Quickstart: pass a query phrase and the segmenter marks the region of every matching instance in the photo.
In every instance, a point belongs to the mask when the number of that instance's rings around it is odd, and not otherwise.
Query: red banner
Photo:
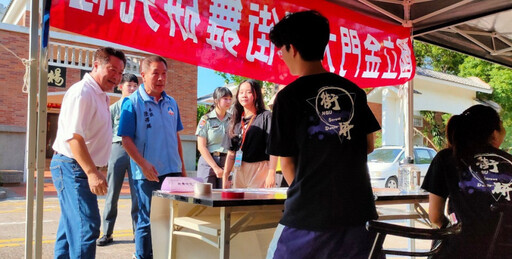
[[[216,70],[256,79],[280,83],[288,83],[295,78],[289,74],[287,67],[277,55],[277,50],[269,39],[269,29],[287,13],[310,9],[317,10],[329,19],[331,29],[330,42],[325,52],[324,65],[330,71],[341,75],[355,82],[362,87],[370,87],[403,84],[414,76],[415,63],[410,36],[410,29],[386,23],[360,14],[325,1],[311,0],[167,0],[52,0],[50,25],[56,28],[120,44],[160,55],[165,57]]]

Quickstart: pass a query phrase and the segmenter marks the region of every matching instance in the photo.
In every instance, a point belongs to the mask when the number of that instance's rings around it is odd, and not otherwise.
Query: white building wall
[[[403,145],[404,141],[403,135],[404,129],[403,120],[403,114],[400,108],[401,104],[400,99],[398,95],[398,89],[391,87],[386,87],[382,91],[382,145]]]
[[[470,86],[420,75],[416,75],[414,79],[414,88],[415,92],[413,101],[415,117],[421,117],[420,111],[433,111],[454,114],[459,114],[466,109],[473,105],[478,104],[476,100],[476,91],[491,92],[488,90],[475,88]],[[399,95],[399,87],[390,86],[374,89],[368,96],[368,102],[382,103],[382,145],[396,145],[403,146],[405,141],[404,132],[404,110],[402,107],[402,101]],[[414,145],[420,145],[422,142],[422,137],[418,135],[413,138]]]
[[[453,114],[459,114],[466,109],[473,105],[478,103],[476,100],[476,93],[474,89],[458,87],[451,87],[443,81],[426,77],[416,76],[414,88],[422,94],[414,94],[414,111],[424,111],[424,110],[441,112]]]

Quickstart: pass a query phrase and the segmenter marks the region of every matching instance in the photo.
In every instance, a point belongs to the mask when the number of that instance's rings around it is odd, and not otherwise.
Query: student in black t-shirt
[[[228,134],[224,136],[223,146],[228,149],[228,153],[223,174],[223,189],[231,188],[231,183],[228,178],[230,172],[235,166],[233,184],[233,188],[270,188],[275,186],[275,172],[277,157],[269,156],[266,151],[266,145],[270,129],[271,117],[271,112],[265,109],[261,89],[260,83],[254,80],[245,80],[239,85],[236,97],[233,114],[231,118]]]
[[[490,243],[497,224],[497,213],[490,212],[490,205],[496,203],[509,202],[512,189],[512,156],[498,148],[502,143],[506,133],[498,114],[493,108],[482,105],[474,105],[459,115],[455,115],[448,121],[447,130],[448,148],[439,152],[433,160],[425,177],[422,188],[430,192],[429,197],[429,217],[432,223],[439,227],[444,225],[448,222],[444,215],[446,199],[449,198],[448,210],[456,216],[456,220],[462,222],[462,232],[446,243],[442,251],[434,258],[486,258]],[[506,251],[504,255],[497,251],[495,258],[511,258],[511,251]]]
[[[292,74],[300,77],[280,91],[275,99],[272,118],[272,126],[268,146],[269,154],[279,156],[284,177],[290,185],[288,190],[284,213],[268,251],[267,258],[367,258],[375,236],[364,228],[366,221],[377,218],[376,210],[367,167],[367,154],[373,150],[373,132],[379,130],[380,126],[368,106],[365,92],[352,82],[335,74],[327,72],[321,62],[330,34],[328,20],[316,11],[306,11],[288,15],[273,27],[270,33],[270,39],[279,50],[278,54],[284,61]]]

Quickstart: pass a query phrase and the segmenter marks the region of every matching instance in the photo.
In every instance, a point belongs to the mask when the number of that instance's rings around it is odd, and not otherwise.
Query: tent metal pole
[[[35,259],[41,259],[42,257],[43,217],[44,199],[44,176],[46,157],[47,116],[47,104],[48,72],[48,46],[49,38],[45,45],[43,38],[45,33],[43,28],[40,39],[39,66],[39,77],[38,116],[37,139],[36,168],[37,167],[36,199],[35,242]],[[41,10],[43,10],[48,0],[41,0]],[[43,11],[43,17],[45,15]]]
[[[405,85],[405,94],[406,92],[405,101],[406,101],[405,108],[405,118],[404,122],[405,130],[405,164],[409,164],[414,165],[414,160],[413,137],[414,133],[413,120],[413,116],[414,108],[413,101],[414,87],[413,80],[409,80]],[[415,239],[410,239],[408,243],[409,251],[416,251],[415,243]],[[414,220],[409,220],[408,225],[410,227],[414,227]],[[409,210],[414,210],[414,206],[409,204]]]
[[[26,216],[25,239],[25,258],[29,259],[33,257],[33,227],[34,185],[34,179],[36,148],[36,111],[37,81],[37,65],[38,42],[39,14],[38,10],[39,4],[39,0],[31,0],[29,43],[29,58],[30,62],[29,75],[29,87],[27,117],[26,146],[25,150],[26,188]]]
[[[406,95],[405,128],[405,155],[407,163],[414,163],[413,142],[413,137],[414,133],[413,124],[413,116],[414,110],[413,99],[414,89],[413,85],[413,80],[409,80],[405,85],[406,89]]]

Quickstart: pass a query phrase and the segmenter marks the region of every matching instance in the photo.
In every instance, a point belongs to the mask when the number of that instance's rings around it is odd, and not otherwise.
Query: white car
[[[383,146],[385,147],[378,148],[368,155],[368,166],[372,187],[379,188],[398,188],[398,178],[397,176],[400,163],[404,160],[405,154],[404,147],[398,146]],[[432,160],[437,153],[434,149],[426,147],[414,147],[414,156],[415,160],[414,165],[421,170],[421,179],[423,180],[424,177]]]

